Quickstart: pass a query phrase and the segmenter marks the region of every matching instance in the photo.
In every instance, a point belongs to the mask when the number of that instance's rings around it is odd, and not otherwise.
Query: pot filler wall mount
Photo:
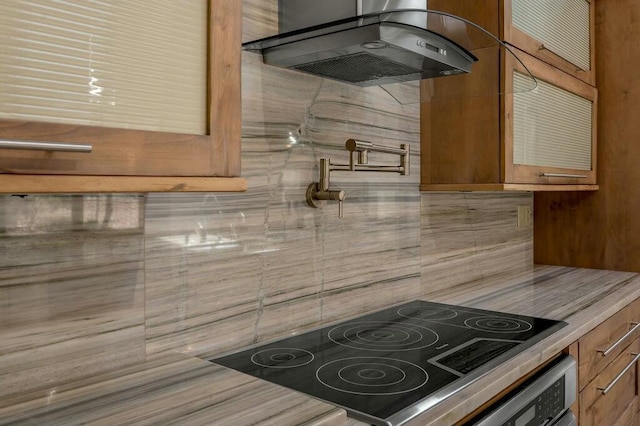
[[[401,144],[399,148],[374,144],[370,142],[348,139],[346,142],[346,149],[350,151],[350,159],[349,164],[340,164],[332,163],[329,158],[321,158],[319,162],[320,177],[318,182],[311,183],[308,187],[306,193],[306,199],[309,206],[316,208],[322,207],[329,200],[338,201],[339,211],[339,217],[343,218],[343,202],[346,196],[344,190],[334,189],[330,189],[330,171],[337,171],[374,172],[387,172],[398,173],[402,175],[409,175],[410,171],[410,148],[409,144]],[[400,155],[400,164],[397,166],[379,165],[368,164],[368,152],[378,152]],[[357,152],[357,160],[355,157]]]
[[[472,51],[496,47],[507,55],[513,55],[525,71],[526,68],[509,47],[486,30],[470,21],[448,13],[427,9],[427,0],[279,0],[279,34],[243,44],[244,50],[261,53],[266,64],[295,70],[359,86],[378,86],[471,73],[473,64],[479,60]],[[307,191],[307,202],[312,207],[320,207],[328,200],[338,201],[340,218],[343,214],[344,191],[329,189],[329,176],[331,171],[360,171],[393,172],[409,175],[409,145],[402,145],[398,148],[349,139],[345,145],[351,154],[350,164],[332,164],[328,158],[319,159],[320,180],[310,185]],[[367,154],[371,151],[400,155],[400,166],[380,166],[368,164]],[[538,84],[527,70],[530,84],[518,90],[533,90]],[[489,93],[475,93],[469,96],[485,95]]]

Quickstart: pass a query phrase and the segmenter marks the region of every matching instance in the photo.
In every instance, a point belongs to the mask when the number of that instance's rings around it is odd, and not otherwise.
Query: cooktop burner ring
[[[339,378],[348,383],[359,386],[373,387],[390,386],[397,384],[406,379],[406,373],[397,367],[376,363],[369,363],[364,365],[371,367],[357,371],[356,375],[364,381],[361,383],[351,380],[347,378],[348,373],[344,371],[348,368],[348,366],[342,367],[337,373]],[[399,372],[400,376],[396,381],[392,381],[381,383],[378,381],[385,379],[389,374],[382,369],[374,368],[377,365],[389,368]],[[379,383],[367,383],[366,380],[376,381]]]
[[[316,370],[316,377],[318,381],[328,388],[341,392],[359,395],[379,396],[392,395],[398,395],[414,391],[425,385],[429,379],[429,374],[421,367],[410,362],[398,359],[381,357],[349,357],[331,361],[323,365]],[[366,377],[371,372],[378,372],[378,377]],[[367,382],[367,380],[376,381],[376,383]]]
[[[400,309],[396,312],[399,316],[411,319],[442,321],[452,319],[458,316],[458,312],[452,309],[432,306],[433,307],[426,307],[422,306],[418,307],[409,306]]]
[[[475,317],[469,318],[464,321],[465,325],[471,329],[495,333],[522,333],[532,329],[533,325],[527,321],[519,319],[497,316],[484,316],[482,317]]]
[[[428,328],[412,324],[403,324],[380,321],[369,321],[365,322],[351,322],[339,325],[329,330],[327,335],[334,343],[355,349],[371,351],[385,351],[389,350],[404,351],[422,349],[434,345],[439,339],[439,335],[434,331]]]
[[[299,367],[311,363],[315,357],[312,353],[304,349],[283,347],[277,347],[262,350],[256,353],[251,356],[251,362],[256,365],[267,368],[285,369]]]

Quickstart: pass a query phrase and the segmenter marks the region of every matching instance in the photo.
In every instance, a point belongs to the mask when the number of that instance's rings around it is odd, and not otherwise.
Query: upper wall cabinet
[[[88,0],[6,0],[0,3],[0,148],[0,191],[4,193],[61,192],[237,191],[246,189],[244,180],[237,178],[240,173],[241,103],[240,85],[241,3],[235,0],[160,1],[156,0],[95,2]]]
[[[441,79],[430,84],[423,83],[423,101],[421,105],[421,190],[594,190],[596,181],[596,131],[597,92],[595,88],[539,60],[520,53],[521,63],[510,55],[502,55],[494,50],[473,52],[481,59],[470,74]],[[477,87],[485,88],[491,85],[502,88],[500,93],[475,95]],[[528,71],[537,79],[537,87],[531,91]]]
[[[594,6],[595,0],[502,0],[502,37],[508,43],[593,86],[595,85],[595,61],[593,49],[595,42],[594,34],[595,18]]]
[[[546,58],[545,49],[532,49],[533,37],[516,28],[516,23],[526,29],[544,26],[554,29],[559,6],[564,0],[532,2],[537,6],[521,5],[521,0],[486,0],[474,2],[463,0],[432,0],[430,7],[461,16],[484,27],[493,34],[503,34],[512,47],[480,47],[472,52],[479,59],[469,74],[421,82],[421,190],[596,190],[596,132],[597,90],[588,82],[587,73],[579,73],[581,78],[567,71],[566,60],[555,54]],[[577,62],[592,58],[588,41],[586,54],[576,54],[577,50],[568,49],[566,56]],[[556,52],[564,52],[565,40],[554,45],[546,41],[545,46],[553,45]],[[541,36],[546,39],[553,30],[545,30]],[[563,36],[558,29],[550,40]],[[570,0],[571,5],[584,0]],[[539,5],[549,3],[547,10]]]

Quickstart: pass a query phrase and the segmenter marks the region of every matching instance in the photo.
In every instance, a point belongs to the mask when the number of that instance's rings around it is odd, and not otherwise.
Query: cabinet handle
[[[602,353],[603,356],[606,356],[610,354],[617,347],[630,336],[639,328],[640,328],[640,323],[630,323],[633,327],[624,335],[617,341],[607,349],[605,350],[597,350],[597,352]]]
[[[585,179],[589,177],[586,175],[578,174],[574,174],[554,173],[542,173],[538,176],[543,177],[547,177],[568,178],[576,178]]]
[[[629,354],[634,356],[633,360],[623,369],[621,373],[618,374],[613,380],[606,388],[602,388],[598,387],[596,389],[601,391],[602,395],[606,395],[617,383],[624,375],[640,358],[640,354],[634,353]]]
[[[44,142],[20,141],[0,140],[0,149],[36,150],[51,151],[76,152],[85,153],[90,153],[92,150],[92,145],[80,144],[72,144],[60,143]]]

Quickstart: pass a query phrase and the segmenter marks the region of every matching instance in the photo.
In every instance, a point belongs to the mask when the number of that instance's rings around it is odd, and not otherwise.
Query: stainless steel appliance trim
[[[21,141],[5,140],[0,140],[0,149],[32,150],[53,151],[89,153],[92,151],[92,145],[80,144],[72,144],[48,142]]]
[[[488,362],[465,376],[435,392],[422,400],[417,402],[386,419],[386,425],[399,426],[404,424],[424,413],[432,407],[445,399],[453,396],[491,371],[500,366],[503,362],[515,359],[510,354],[510,350]],[[543,332],[526,341],[522,342],[517,348],[521,351],[518,355],[522,355],[523,351],[533,346],[559,330],[567,324],[559,321],[559,323],[549,328]],[[572,391],[574,400],[577,393]],[[371,420],[363,417],[363,421]],[[574,383],[574,390],[578,385]]]
[[[418,10],[427,10],[427,0],[358,0],[361,13],[359,14],[364,14],[377,13],[387,11]]]
[[[540,177],[547,177],[568,178],[574,178],[585,179],[589,177],[587,175],[577,174],[553,173],[542,173],[541,172]]]
[[[631,368],[632,368],[637,361],[640,360],[640,354],[631,353],[634,357],[632,361],[611,381],[609,385],[604,388],[598,387],[596,389],[601,391],[602,395],[606,395],[621,379],[627,372]]]
[[[576,361],[570,356],[566,356],[564,359],[550,369],[546,371],[533,382],[512,398],[502,405],[494,412],[477,423],[473,426],[485,426],[500,425],[506,422],[513,416],[519,412],[526,404],[534,400],[539,395],[561,378],[565,376],[565,394],[564,409],[568,408],[576,400],[577,382],[577,374]]]
[[[427,0],[362,0],[362,5],[358,5],[362,7],[360,15],[364,15],[377,14],[385,12],[391,12],[414,11],[418,10],[427,11]],[[424,27],[426,23],[424,18],[418,14],[406,14],[405,13],[403,23],[419,27]]]
[[[608,355],[613,351],[630,336],[637,330],[640,328],[640,323],[630,323],[633,327],[624,335],[608,348],[609,349],[603,350],[597,350],[597,352],[602,353],[603,357]]]
[[[571,411],[567,411],[561,418],[557,420],[558,421],[550,426],[577,426],[576,419],[574,415]]]

